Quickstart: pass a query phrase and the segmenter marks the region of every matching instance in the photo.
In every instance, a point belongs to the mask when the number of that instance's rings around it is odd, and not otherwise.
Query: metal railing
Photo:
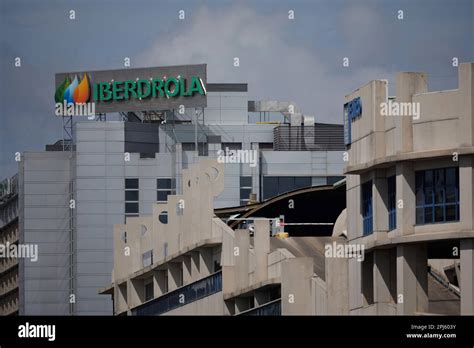
[[[155,299],[149,301],[133,309],[132,310],[132,315],[141,316],[145,316],[158,315],[188,304],[221,291],[222,291],[222,272],[219,271],[207,277],[172,291]]]
[[[277,299],[277,300],[272,301],[265,304],[261,306],[247,310],[247,311],[237,314],[237,316],[281,316],[281,299]]]

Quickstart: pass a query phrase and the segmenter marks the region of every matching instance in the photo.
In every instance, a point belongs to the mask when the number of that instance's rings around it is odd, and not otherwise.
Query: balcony
[[[132,315],[141,316],[159,315],[170,311],[216,293],[222,291],[222,272],[219,271],[207,277],[168,293],[155,299],[149,301],[139,306],[132,310]]]

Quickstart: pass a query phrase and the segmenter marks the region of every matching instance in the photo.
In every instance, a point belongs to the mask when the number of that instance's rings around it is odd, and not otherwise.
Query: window
[[[389,227],[389,231],[396,229],[396,177],[394,176],[390,176],[392,177],[387,178],[388,190],[388,209]]]
[[[174,194],[175,193],[174,186],[174,180],[170,178],[158,178],[157,181],[157,202],[159,203],[163,203],[167,202],[168,198],[168,195]]]
[[[273,143],[259,143],[259,149],[263,151],[273,150]]]
[[[362,185],[362,206],[363,228],[363,235],[365,236],[373,233],[373,220],[372,197],[372,181],[368,181]]]
[[[139,212],[139,180],[136,178],[125,178],[125,216],[127,217],[134,216],[138,216]]]
[[[446,168],[418,171],[415,173],[416,201],[416,224],[426,224],[442,222],[459,221],[459,172],[458,168],[453,167],[451,168]]]
[[[240,204],[242,205],[246,205],[249,201],[249,197],[252,192],[252,177],[250,176],[241,176],[240,179]]]
[[[306,187],[312,186],[312,177],[289,177],[283,176],[279,177],[265,176],[263,179],[263,199],[267,199],[283,193]]]
[[[222,272],[219,271],[207,277],[170,292],[151,301],[136,307],[131,311],[133,316],[158,315],[167,312],[179,307],[193,302],[216,293],[222,291]],[[182,298],[186,299],[184,303],[181,300]]]
[[[154,298],[154,291],[153,284],[153,280],[154,279],[150,278],[146,280],[145,281],[144,285],[145,301],[148,301]]]
[[[153,250],[146,251],[148,252],[143,253],[142,257],[143,267],[146,267],[152,264],[153,264]]]
[[[168,213],[167,211],[163,211],[159,214],[158,219],[162,224],[167,224],[168,222]]]
[[[139,187],[139,183],[138,178],[126,178],[125,181],[125,188],[128,189],[138,189]]]
[[[201,156],[208,156],[208,148],[207,143],[203,142],[198,142],[198,155]],[[182,143],[182,151],[196,151],[196,147],[195,143]]]
[[[229,151],[234,150],[241,150],[242,148],[242,143],[228,143],[223,142],[222,144],[221,142],[221,149],[225,151],[228,149]]]

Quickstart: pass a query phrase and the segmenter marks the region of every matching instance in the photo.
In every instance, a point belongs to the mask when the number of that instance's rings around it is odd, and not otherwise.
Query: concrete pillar
[[[255,263],[254,283],[262,282],[268,278],[268,254],[270,250],[270,230],[269,221],[265,220],[256,220],[254,223],[255,228],[254,235],[254,241]]]
[[[458,90],[460,95],[459,105],[462,105],[459,123],[463,127],[459,127],[456,135],[460,142],[460,146],[472,146],[474,139],[474,124],[473,120],[474,108],[474,63],[463,63],[459,65],[458,72],[458,81],[459,86]]]
[[[461,302],[461,315],[474,315],[474,280],[473,276],[474,272],[474,239],[463,239],[460,243],[461,254],[460,259],[461,264],[460,267],[460,271],[461,275],[460,280]]]
[[[239,298],[235,298],[235,307],[234,312],[237,314],[241,312],[245,311],[252,308],[253,306],[253,298],[247,297],[237,297]]]
[[[311,282],[313,274],[313,259],[309,257],[299,257],[297,258],[291,258],[282,262],[281,269],[281,289],[282,315],[311,315],[312,309],[310,304],[312,303],[311,294]]]
[[[192,278],[192,263],[191,256],[187,255],[183,256],[182,269],[183,267],[183,285],[185,285],[190,283],[193,281]]]
[[[131,279],[127,280],[127,289],[128,301],[130,308],[136,307],[144,302],[144,284],[143,279],[141,279],[129,280]]]
[[[412,97],[414,94],[426,92],[428,91],[426,74],[413,72],[399,72],[396,77],[396,103],[407,102],[412,102]],[[395,153],[401,153],[413,151],[413,117],[396,117],[395,124],[396,124],[395,135]]]
[[[416,312],[427,312],[428,308],[428,284],[427,261],[427,246],[423,244],[407,245],[397,245],[397,314],[402,315],[412,315]]]
[[[159,271],[154,271],[153,277],[154,285],[154,296],[155,298],[161,296],[167,292],[168,290],[168,283],[167,270],[157,270]]]
[[[361,263],[361,289],[363,297],[363,305],[366,306],[372,305],[374,302],[374,261],[373,252],[369,252],[371,253],[366,253],[364,259]]]
[[[377,314],[391,314],[392,311],[388,312],[387,304],[394,304],[396,300],[396,259],[394,256],[395,249],[380,249],[373,252],[374,257],[373,261],[374,265],[373,272],[374,298],[374,302],[377,306]]]
[[[192,281],[196,281],[200,279],[201,278],[200,273],[200,256],[199,252],[195,251],[193,251],[190,253],[191,261],[191,273]]]
[[[474,206],[473,202],[474,194],[474,186],[473,163],[473,158],[471,155],[459,156],[459,174],[460,200],[460,208],[459,206],[460,214],[460,226],[461,230],[474,230],[474,222],[473,218],[474,214]]]
[[[201,248],[199,254],[200,258],[199,262],[200,274],[200,278],[203,278],[213,273],[213,261],[212,248]]]
[[[240,289],[245,288],[249,286],[249,247],[250,241],[249,232],[246,230],[235,230],[235,241],[234,260],[235,264],[234,268],[235,280],[236,289]]]
[[[381,115],[381,109],[380,105],[387,100],[387,81],[374,80],[376,81],[371,81],[371,99],[370,101],[373,106],[372,115],[370,115],[372,118],[372,128],[374,132],[372,136],[373,142],[373,154],[375,158],[383,158],[386,154],[386,148],[385,117]],[[363,115],[365,113],[363,110]]]
[[[349,311],[355,311],[363,306],[364,302],[363,303],[362,290],[362,278],[361,274],[362,268],[362,262],[358,261],[357,258],[348,258],[348,265],[349,275],[348,277],[350,286],[348,289],[349,307]]]
[[[235,313],[235,302],[232,298],[231,300],[226,300],[224,303],[224,315],[234,315]]]
[[[347,212],[347,233],[348,241],[355,239],[363,235],[362,223],[361,210],[361,198],[360,175],[346,175],[346,190]]]
[[[397,228],[397,234],[401,234],[406,235],[414,233],[414,226],[416,222],[416,204],[415,181],[415,176],[412,162],[403,162],[401,163],[397,163],[396,168],[396,194],[397,214],[396,218]],[[401,199],[403,203],[403,208],[398,210],[398,203]]]
[[[325,258],[325,277],[327,293],[327,315],[346,315],[349,311],[349,279],[348,270],[349,260],[346,258],[336,258],[333,257],[329,258]],[[341,238],[335,241],[342,244],[346,242]]]
[[[114,313],[117,314],[122,312],[128,309],[127,287],[127,283],[123,283],[125,284],[115,285],[114,288],[114,300],[115,298],[114,304],[115,308],[114,309]]]
[[[172,291],[176,289],[181,286],[182,286],[182,278],[181,263],[179,262],[172,262],[168,263],[168,291]]]
[[[375,239],[387,239],[386,233],[388,232],[388,185],[384,170],[377,170],[374,172],[373,183],[373,226]]]

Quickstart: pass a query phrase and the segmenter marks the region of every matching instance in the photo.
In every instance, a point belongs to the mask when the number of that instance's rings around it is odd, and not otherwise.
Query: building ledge
[[[243,296],[251,294],[254,290],[259,290],[266,287],[277,284],[281,284],[281,278],[279,277],[274,277],[276,278],[271,278],[251,285],[249,286],[230,293],[225,293],[224,296],[224,300],[228,300],[235,297]]]
[[[222,237],[216,237],[203,240],[198,243],[193,244],[186,247],[175,253],[170,255],[159,261],[132,273],[132,274],[124,278],[120,278],[116,280],[110,285],[99,290],[99,294],[110,294],[111,289],[113,293],[113,288],[115,284],[121,284],[125,282],[129,279],[136,279],[145,278],[151,275],[156,270],[175,259],[180,257],[184,255],[189,252],[201,247],[210,247],[218,245],[222,243]]]
[[[385,168],[391,166],[396,162],[435,158],[440,157],[452,157],[454,152],[460,155],[474,154],[474,147],[472,146],[437,150],[411,152],[405,153],[399,153],[397,154],[379,158],[365,163],[345,166],[344,174],[360,174],[368,170]]]
[[[365,246],[365,252],[382,247],[400,244],[416,243],[423,242],[459,239],[474,238],[474,230],[454,230],[452,231],[447,231],[427,233],[418,233],[406,235],[398,235],[391,237],[386,236],[386,238],[380,239],[373,239],[374,235],[362,237],[350,241],[350,243],[363,243]],[[382,233],[381,231],[376,233]]]

